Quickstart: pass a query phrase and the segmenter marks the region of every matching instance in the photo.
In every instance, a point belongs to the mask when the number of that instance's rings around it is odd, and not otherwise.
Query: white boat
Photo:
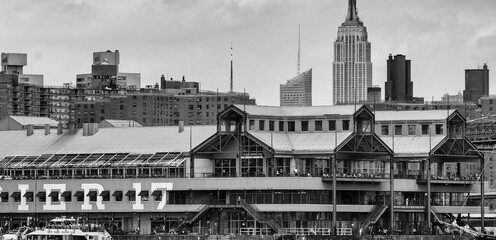
[[[77,220],[73,218],[67,218],[64,217],[52,219],[49,225],[42,229],[31,232],[26,235],[26,240],[111,240],[112,238],[110,234],[104,229],[96,225],[92,224],[79,224]]]

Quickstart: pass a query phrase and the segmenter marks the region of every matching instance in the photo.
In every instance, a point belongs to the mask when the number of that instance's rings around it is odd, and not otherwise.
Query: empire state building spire
[[[346,21],[359,21],[359,18],[357,14],[356,4],[356,0],[349,0],[348,13],[346,19]]]

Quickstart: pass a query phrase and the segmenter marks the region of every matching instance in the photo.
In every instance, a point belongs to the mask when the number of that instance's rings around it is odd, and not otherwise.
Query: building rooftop
[[[191,148],[199,144],[217,131],[216,126],[209,125],[186,127],[182,133],[177,126],[169,127],[150,127],[128,128],[104,128],[100,129],[92,136],[83,136],[83,131],[79,130],[74,135],[68,132],[58,135],[54,132],[46,136],[44,130],[34,130],[34,134],[30,136],[26,136],[26,131],[4,131],[0,132],[0,138],[9,140],[0,144],[0,158],[10,155],[33,155],[38,156],[44,154],[67,154],[90,153],[138,153],[177,152],[189,152]]]
[[[353,133],[351,131],[347,132],[315,132],[295,133],[275,132],[251,131],[250,133],[258,139],[262,141],[267,145],[272,147],[276,152],[299,153],[330,153],[348,137]]]
[[[272,106],[250,105],[242,106],[244,105],[234,105],[241,110],[245,110],[248,115],[263,116],[295,117],[315,116],[334,115],[347,115],[351,116],[355,113],[355,108],[358,109],[361,105],[354,106],[354,105],[323,106],[315,106],[293,107],[289,106],[285,107]]]
[[[448,116],[449,116],[456,110],[452,109],[448,110],[426,110],[404,111],[375,111],[375,122],[388,121],[429,121],[446,120]]]
[[[27,125],[31,124],[35,126],[43,126],[46,124],[50,124],[50,126],[57,126],[58,122],[52,119],[45,117],[25,116],[9,116],[6,118],[10,118],[15,121],[24,126]]]

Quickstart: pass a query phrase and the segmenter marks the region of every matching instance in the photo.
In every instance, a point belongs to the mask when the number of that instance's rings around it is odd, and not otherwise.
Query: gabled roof
[[[169,127],[150,127],[128,128],[106,128],[100,129],[92,136],[83,136],[83,131],[79,130],[76,134],[69,134],[67,131],[60,135],[53,133],[46,135],[44,130],[35,130],[33,135],[27,137],[25,131],[0,131],[0,139],[10,139],[0,144],[0,158],[9,155],[34,155],[38,156],[42,154],[97,153],[145,153],[168,152],[190,152],[190,142],[192,147],[194,147],[216,132],[217,126],[207,125],[205,126],[195,126],[191,127],[191,140],[190,137],[190,128],[186,127],[183,132],[180,133],[177,126]]]
[[[430,151],[442,141],[446,136],[444,135],[436,135],[434,136],[423,135],[419,136],[381,136],[381,138],[386,145],[394,151],[394,157],[427,157]],[[394,144],[392,143],[394,139]]]
[[[10,118],[13,120],[19,123],[20,125],[25,126],[31,124],[35,126],[43,126],[46,124],[50,124],[50,126],[57,126],[58,122],[52,119],[46,117],[26,116],[9,116],[6,118]]]
[[[426,110],[404,111],[375,111],[375,122],[388,121],[435,121],[446,120],[450,116],[456,111],[454,108],[449,110]]]
[[[302,117],[313,116],[336,115],[346,115],[353,116],[355,109],[361,107],[361,105],[355,107],[354,105],[347,105],[325,106],[317,106],[295,107],[264,106],[258,105],[234,105],[238,108],[242,110],[244,109],[248,115],[257,116],[267,116],[290,117]]]
[[[297,154],[314,153],[327,153],[332,154],[335,148],[349,136],[353,133],[351,132],[340,132],[336,133],[332,132],[311,132],[299,133],[293,132],[289,133],[285,132],[274,132],[252,131],[249,133],[267,145],[272,147],[276,153],[293,153]]]

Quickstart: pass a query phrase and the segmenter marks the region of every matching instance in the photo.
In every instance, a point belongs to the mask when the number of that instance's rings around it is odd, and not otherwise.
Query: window
[[[255,121],[253,120],[249,120],[249,130],[254,130]]]
[[[429,133],[429,125],[425,124],[423,124],[422,127],[422,135],[428,135]]]
[[[275,122],[273,121],[269,121],[269,131],[274,131],[274,126]]]
[[[157,201],[162,201],[162,191],[158,190],[157,190],[153,192],[152,195],[153,197],[154,195],[154,200]]]
[[[53,202],[59,202],[59,193],[57,192],[53,192],[50,194],[52,201]]]
[[[148,201],[149,199],[149,192],[147,191],[141,191],[139,195],[140,196],[142,201]]]
[[[12,198],[14,199],[14,202],[20,202],[21,197],[20,192],[15,192],[12,194]],[[491,168],[492,170],[492,166],[491,164]]]
[[[136,201],[136,199],[135,192],[133,191],[129,191],[125,194],[128,196],[128,201]]]
[[[342,121],[343,125],[343,130],[349,130],[350,124],[350,120],[344,120]]]
[[[415,135],[416,133],[416,126],[414,125],[408,125],[408,135]]]
[[[382,125],[381,128],[381,135],[389,135],[389,125]]]
[[[395,125],[395,135],[402,135],[402,125]]]
[[[115,197],[115,201],[121,201],[123,200],[123,196],[122,191],[115,191],[113,195]]]
[[[26,197],[26,201],[28,202],[32,202],[34,201],[33,196],[34,196],[34,192],[27,192],[23,195]]]
[[[288,121],[288,131],[293,132],[295,131],[295,121]]]
[[[371,121],[369,120],[360,120],[359,123],[359,128],[358,130],[364,133],[366,132],[370,132],[371,130]]]
[[[322,131],[322,121],[320,120],[316,120],[315,123],[315,131]]]
[[[279,131],[284,131],[285,130],[284,125],[284,121],[279,121]]]
[[[336,129],[336,121],[334,120],[329,120],[329,131],[335,131]]]
[[[435,127],[436,134],[443,134],[443,125],[441,124],[436,124]]]
[[[301,131],[308,131],[309,121],[301,121]]]
[[[265,120],[259,120],[259,129],[260,131],[264,131],[265,129]]]

